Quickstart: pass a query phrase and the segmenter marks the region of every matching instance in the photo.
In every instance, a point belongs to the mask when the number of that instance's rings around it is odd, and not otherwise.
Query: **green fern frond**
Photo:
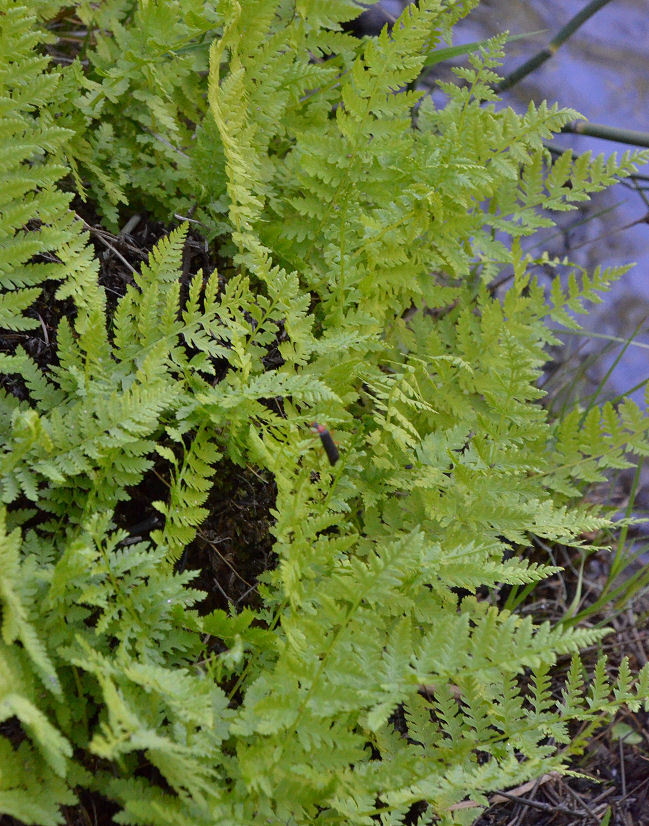
[[[183,452],[182,467],[175,463],[175,471],[171,486],[168,503],[158,502],[151,503],[165,516],[164,529],[153,533],[151,538],[160,545],[168,548],[168,556],[171,561],[177,561],[183,550],[195,537],[196,531],[208,514],[208,510],[202,506],[207,498],[212,485],[211,478],[215,472],[217,462],[221,454],[215,446],[207,428],[202,428],[194,436],[188,449]]]
[[[4,572],[0,589],[0,599],[2,603],[2,637],[6,645],[10,645],[19,640],[32,663],[35,671],[46,689],[58,695],[61,695],[61,686],[56,671],[40,638],[31,621],[27,602],[23,593],[26,577],[22,577],[20,554],[21,537],[19,529],[14,529],[10,534],[6,534],[6,512],[4,506],[0,511],[0,560]]]
[[[60,162],[60,157],[73,132],[54,123],[53,102],[56,98],[58,79],[56,74],[46,72],[48,60],[35,50],[45,36],[37,29],[35,17],[23,6],[9,0],[3,0],[0,12],[0,93],[1,98],[0,155],[4,187],[0,201],[3,215],[0,242],[0,327],[17,330],[34,329],[40,322],[26,313],[40,293],[38,285],[49,279],[63,281],[62,291],[70,292],[81,277],[86,292],[80,296],[80,305],[97,300],[96,285],[91,283],[98,270],[84,253],[85,242],[69,210],[71,196],[56,188],[67,169]]]

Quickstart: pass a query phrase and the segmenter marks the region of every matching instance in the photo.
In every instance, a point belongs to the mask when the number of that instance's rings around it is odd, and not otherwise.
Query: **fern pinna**
[[[602,661],[589,681],[577,652],[602,640],[604,629],[554,627],[497,607],[498,587],[540,582],[558,569],[526,558],[531,536],[584,548],[585,535],[610,523],[582,500],[583,487],[647,451],[647,417],[628,401],[549,419],[537,384],[550,342],[547,315],[565,324],[626,268],[584,273],[569,263],[526,253],[523,240],[550,221],[544,209],[565,210],[633,168],[644,156],[592,162],[565,153],[553,163],[542,142],[576,114],[543,104],[520,115],[499,106],[493,87],[505,37],[495,38],[456,73],[461,84],[440,84],[448,103],[440,108],[414,86],[428,57],[477,0],[422,0],[376,39],[357,41],[341,29],[359,10],[351,0],[228,0],[207,11],[201,1],[79,4],[79,20],[93,31],[78,62],[56,69],[37,48],[49,38],[19,1],[0,0],[0,150],[11,186],[3,196],[2,325],[17,333],[40,323],[29,309],[46,279],[58,280],[57,296],[75,307],[57,326],[57,359],[43,368],[22,348],[2,345],[0,368],[13,381],[0,391],[0,563],[0,811],[27,823],[56,825],[81,789],[95,792],[119,806],[118,821],[131,824],[370,823],[472,823],[494,791],[566,766],[584,740],[570,741],[570,723],[581,720],[589,732],[623,703],[636,710],[649,698],[649,670],[633,677],[625,661],[611,686]],[[277,487],[271,525],[276,564],[260,578],[256,607],[207,610],[192,567],[178,564],[207,518],[226,463],[250,468]],[[167,217],[188,208],[218,249],[223,271],[188,275],[182,263],[187,223],[161,240],[111,310],[61,183],[69,170],[68,185],[96,205],[113,227],[125,202]],[[128,504],[159,513],[162,524],[147,538],[120,527]],[[336,432],[336,461],[317,448],[308,427],[315,420]],[[558,658],[569,655],[573,660],[561,698],[554,697],[550,676]],[[512,271],[511,287],[501,299],[489,287],[495,276]],[[558,272],[548,298],[535,276],[541,268]],[[37,8],[46,22],[61,5],[44,3]]]

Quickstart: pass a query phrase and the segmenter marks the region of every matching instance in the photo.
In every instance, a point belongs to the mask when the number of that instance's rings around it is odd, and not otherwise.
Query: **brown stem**
[[[609,0],[591,0],[581,11],[572,18],[550,41],[548,45],[503,79],[496,87],[497,91],[502,91],[511,87],[517,83],[525,76],[533,71],[554,55],[559,48],[572,34],[601,8],[611,1]]]
[[[649,133],[635,130],[630,130],[607,126],[600,124],[589,123],[585,121],[572,121],[564,126],[562,132],[581,134],[638,146],[649,147]]]

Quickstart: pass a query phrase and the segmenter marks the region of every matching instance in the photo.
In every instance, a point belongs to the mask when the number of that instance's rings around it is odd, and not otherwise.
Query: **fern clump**
[[[97,792],[119,806],[118,822],[133,824],[402,823],[420,810],[419,823],[472,823],[493,791],[567,766],[584,743],[571,741],[571,723],[595,727],[623,703],[636,710],[649,699],[649,669],[633,677],[625,660],[611,685],[602,659],[591,679],[577,653],[603,639],[604,629],[554,627],[497,607],[499,586],[537,583],[559,569],[526,558],[532,536],[583,548],[586,534],[610,523],[581,498],[586,485],[648,450],[646,416],[628,401],[550,419],[537,384],[551,342],[547,317],[566,323],[626,268],[584,273],[568,262],[530,256],[522,241],[550,221],[547,210],[565,210],[627,173],[644,155],[609,161],[551,157],[542,143],[576,114],[544,103],[521,115],[500,106],[493,90],[505,37],[496,38],[457,73],[460,84],[442,84],[448,103],[441,109],[413,87],[429,53],[476,1],[422,0],[375,40],[356,41],[341,29],[359,10],[351,0],[228,0],[208,12],[200,2],[79,4],[79,20],[100,30],[80,61],[56,70],[37,51],[46,37],[19,2],[0,0],[0,97],[12,118],[0,130],[0,152],[15,188],[2,274],[4,327],[22,331],[33,322],[25,314],[43,278],[60,279],[57,297],[71,299],[76,312],[58,323],[56,362],[42,368],[20,347],[1,354],[0,367],[23,380],[24,399],[0,390],[0,559],[4,573],[0,587],[0,810],[27,823],[55,825],[81,788]],[[262,575],[254,607],[207,611],[195,571],[184,565],[227,461],[260,472],[277,486],[271,527],[277,564]],[[61,184],[97,205],[114,227],[126,202],[168,217],[190,207],[218,247],[222,272],[188,274],[182,263],[186,222],[161,240],[110,311]],[[122,528],[129,503],[160,514],[160,527],[141,538]],[[341,459],[332,466],[307,431],[314,418],[334,426]],[[551,691],[552,668],[568,654],[572,663],[560,700]],[[10,39],[34,88],[21,88],[7,50]],[[511,288],[500,298],[489,286],[502,272],[512,273]],[[550,266],[558,272],[548,295],[535,276]],[[166,493],[151,495],[150,477],[163,481]]]

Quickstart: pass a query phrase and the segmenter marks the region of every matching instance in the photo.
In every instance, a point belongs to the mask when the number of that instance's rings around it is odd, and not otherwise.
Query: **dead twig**
[[[568,22],[549,42],[546,46],[534,55],[517,69],[505,77],[496,87],[497,91],[502,91],[513,86],[553,56],[568,38],[600,9],[612,0],[591,0],[591,2],[572,18]]]
[[[649,147],[649,133],[640,131],[607,126],[603,124],[598,124],[581,120],[577,120],[570,122],[563,127],[561,131],[567,133],[580,134],[588,136],[617,142],[637,146]]]
[[[520,796],[537,788],[541,785],[551,780],[558,779],[561,775],[557,772],[551,772],[537,779],[529,781],[517,787],[508,793],[504,792],[497,792],[489,801],[489,807],[503,803],[509,802],[511,800],[516,801],[527,802],[526,798]],[[454,804],[449,807],[449,811],[455,811],[475,807],[479,805],[476,801],[468,800]],[[536,803],[536,801],[530,801],[528,805],[545,810],[555,810],[555,808],[546,804]],[[566,809],[569,814],[576,814],[572,810]]]

